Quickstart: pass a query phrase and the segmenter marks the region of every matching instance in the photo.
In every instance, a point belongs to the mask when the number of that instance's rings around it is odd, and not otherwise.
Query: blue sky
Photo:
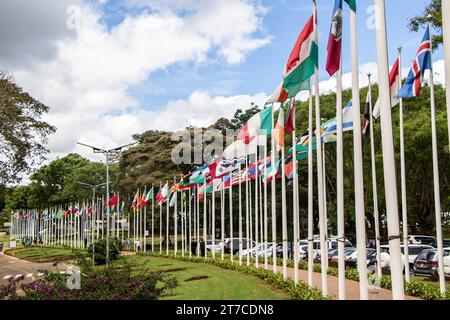
[[[264,17],[262,29],[255,34],[272,37],[270,43],[250,53],[244,62],[236,65],[229,65],[217,60],[213,53],[209,56],[209,60],[203,63],[188,62],[175,64],[151,74],[148,80],[129,88],[129,93],[139,99],[146,108],[154,109],[166,104],[170,100],[185,98],[195,91],[205,91],[213,95],[226,95],[255,94],[261,91],[270,94],[276,87],[281,78],[281,72],[299,32],[311,14],[310,1],[287,0],[281,1],[265,0],[260,3],[268,9]],[[414,56],[422,34],[410,32],[407,27],[408,18],[420,14],[429,1],[425,0],[396,0],[386,2],[389,54],[391,63],[396,59],[396,47],[403,46],[403,66],[406,67]],[[367,21],[373,13],[372,7],[374,0],[359,0],[358,8],[359,64],[376,61],[375,30],[367,27]],[[329,26],[334,0],[317,0],[318,6],[320,57],[320,80],[325,80],[329,78],[324,69]],[[119,1],[110,1],[99,7],[104,14],[102,20],[110,29],[122,22],[125,16],[152,11],[148,8],[130,8]],[[345,7],[344,20],[343,73],[350,72],[349,10]],[[437,50],[434,55],[435,60],[442,59],[442,50]]]

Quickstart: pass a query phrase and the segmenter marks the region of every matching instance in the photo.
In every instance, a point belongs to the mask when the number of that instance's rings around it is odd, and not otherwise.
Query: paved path
[[[37,263],[19,259],[5,254],[0,252],[0,284],[4,284],[12,278],[16,278],[22,275],[25,277],[25,282],[31,281],[37,278],[42,276],[41,270],[56,270],[54,271],[62,270],[59,272],[65,272],[64,269],[59,266],[55,266],[51,263]]]
[[[369,286],[369,300],[392,300],[392,291],[387,289],[379,288],[373,286]],[[359,282],[347,279],[346,280],[346,300],[360,300],[359,287]],[[338,277],[328,275],[327,279],[328,285],[328,296],[334,299],[338,299],[339,289],[338,281]],[[322,290],[321,283],[321,273],[313,272],[313,286],[318,289]],[[300,280],[306,283],[308,282],[308,271],[304,270],[298,270],[299,281]],[[287,268],[287,273],[288,277],[294,279],[294,268]],[[406,300],[422,300],[419,298],[410,296],[406,296]],[[283,266],[277,266],[277,272],[283,273]],[[259,268],[264,268],[264,262],[259,264]],[[269,270],[273,270],[271,265],[269,263]]]

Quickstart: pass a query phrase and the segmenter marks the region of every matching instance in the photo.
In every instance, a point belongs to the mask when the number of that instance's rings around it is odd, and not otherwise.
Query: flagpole
[[[326,173],[326,161],[325,142],[323,142],[322,145],[322,170],[323,174],[324,202],[324,210],[325,224],[326,228],[324,232],[325,232],[325,237],[328,243],[328,220],[327,202]],[[327,255],[327,259],[325,260],[325,264],[327,272],[328,272],[328,253]],[[328,247],[327,245],[327,249],[328,251]]]
[[[409,259],[408,236],[408,228],[407,205],[406,183],[405,162],[404,135],[404,128],[403,105],[403,99],[399,97],[399,109],[400,143],[400,151],[401,173],[401,180],[402,218],[403,240],[403,253],[405,261],[404,268],[405,280],[408,284],[410,281]],[[401,47],[398,48],[399,74],[398,90],[400,90],[402,86],[402,70],[401,55],[402,49]]]
[[[373,199],[375,232],[376,250],[377,274],[378,279],[381,279],[382,276],[380,252],[380,239],[379,218],[377,188],[376,164],[375,161],[374,138],[373,121],[372,98],[371,79],[371,75],[369,72],[368,76],[369,98],[369,113],[370,120],[369,124],[370,128],[371,154],[372,183]]]
[[[450,2],[443,0],[441,2],[442,10],[441,8],[442,15],[442,19],[443,39],[445,68],[446,98],[447,112],[448,132],[448,136],[449,150],[450,148]]]
[[[185,243],[184,238],[185,240],[184,225],[185,227],[184,218],[184,213],[183,194],[183,190],[181,190],[180,193],[180,206],[181,224],[181,241],[182,247],[181,245],[182,250],[182,254],[183,258],[185,254]]]
[[[338,254],[338,272],[339,294],[339,300],[345,300],[346,298],[345,281],[346,283],[345,274],[345,257],[344,253],[345,245],[345,227],[344,204],[344,172],[343,149],[343,127],[342,104],[342,72],[341,61],[337,73],[336,84],[337,88],[336,93],[336,121],[337,127],[336,150],[336,154],[337,186],[336,190],[337,194],[337,218]]]
[[[276,159],[275,158],[275,146],[274,133],[271,136],[271,145],[272,159],[271,157],[272,165],[271,191],[271,209],[272,231],[272,262],[273,272],[276,273],[277,271],[277,266],[276,235],[276,196],[275,191],[276,193],[276,181],[275,166]],[[272,127],[274,127],[275,123],[274,114],[274,105],[272,102]]]
[[[167,190],[166,205],[166,254],[168,257],[169,253],[169,214],[170,214],[169,210],[170,203],[169,205],[170,199],[169,192],[168,181],[166,181]]]
[[[225,213],[224,204],[225,206],[224,199],[224,190],[225,192],[224,183],[222,186],[222,189],[220,190],[221,210],[221,228],[220,226],[221,234],[221,259],[223,262],[224,258],[224,248],[225,236],[224,232],[225,228]],[[222,183],[223,183],[223,179],[222,178]]]
[[[328,259],[326,244],[327,244],[326,233],[326,225],[324,207],[323,181],[322,162],[322,141],[320,128],[321,124],[320,107],[319,74],[318,67],[315,65],[315,83],[316,129],[316,145],[317,149],[316,152],[317,160],[318,200],[320,233],[321,253],[321,273],[322,295],[328,295],[327,271],[325,265],[325,259]],[[313,0],[313,10],[315,31],[315,37],[318,37],[318,32],[316,23],[317,19],[316,6],[316,2]]]
[[[389,245],[393,300],[404,300],[403,271],[400,242],[397,195],[397,189],[394,152],[391,109],[388,60],[385,8],[385,0],[375,0],[375,15],[377,18],[376,39],[377,43],[377,61],[378,75],[380,98],[380,118],[382,138],[383,169],[385,186],[390,186],[385,188],[387,221]]]
[[[262,181],[261,176],[259,176],[257,182],[258,180],[259,200],[259,207],[258,205],[259,211],[258,209],[259,218],[258,216],[259,222],[258,230],[259,234],[259,238],[262,245],[264,248],[264,243],[263,224],[263,192]]]
[[[241,181],[241,163],[239,163],[239,173],[238,171],[239,177],[239,223],[239,265],[242,265],[242,252],[243,248],[242,237],[243,230],[242,229],[242,203],[241,194],[242,190]]]
[[[152,247],[152,252],[154,252],[154,197],[155,199],[154,190],[154,186],[152,183],[152,212],[151,216],[152,224],[152,242],[151,249]]]
[[[268,269],[268,241],[267,243],[268,237],[268,224],[267,226],[268,221],[267,200],[267,183],[268,182],[264,183],[264,218],[263,222],[264,244],[264,267],[267,271]],[[267,179],[267,135],[265,135],[264,138],[264,165],[265,179]]]
[[[245,180],[246,188],[246,192],[245,190],[246,198],[246,265],[249,266],[250,264],[250,248],[251,250],[250,244],[249,231],[250,233],[249,226],[249,213],[250,215],[249,206],[249,192],[248,171],[248,157],[246,154],[245,159],[245,176],[246,182]]]
[[[259,208],[258,201],[258,144],[256,145],[255,162],[255,203],[254,207],[255,221],[255,227],[254,232],[256,249],[255,250],[255,264],[256,268],[259,268],[259,246],[258,225],[258,217],[259,213],[258,206]]]
[[[206,245],[207,233],[207,202],[206,183],[206,179],[204,183],[203,194],[203,199],[204,203],[203,208],[203,234],[204,252],[204,257],[206,261],[207,259]]]
[[[197,252],[197,257],[200,257],[200,249],[199,245],[200,235],[200,203],[199,199],[198,184],[197,187],[197,197],[196,195],[197,201],[197,211],[196,209],[197,215],[197,233],[196,231],[197,237],[197,244],[196,248]]]
[[[299,210],[298,206],[299,204],[298,193],[297,186],[298,188],[297,165],[297,152],[296,148],[297,142],[296,138],[295,121],[296,114],[295,105],[293,104],[291,99],[290,103],[291,103],[292,112],[294,128],[292,133],[293,163],[293,225],[293,239],[294,261],[294,281],[297,285],[299,280],[298,275],[299,257],[298,253],[299,247],[298,223],[299,217],[298,218]]]
[[[357,250],[357,256],[359,276],[360,294],[360,300],[368,300],[367,264],[365,220],[364,195],[363,166],[362,155],[361,120],[360,105],[359,84],[357,28],[356,12],[350,9],[350,29],[352,70],[352,97],[353,125],[354,163],[355,195],[355,203]]]
[[[188,246],[189,256],[191,259],[192,255],[192,220],[191,201],[191,188],[189,188],[188,191],[189,206],[188,209]]]
[[[287,222],[286,203],[286,199],[285,176],[285,156],[284,145],[281,149],[281,158],[282,176],[281,180],[282,188],[282,226],[283,260],[283,279],[287,279],[287,256],[288,252],[287,243]]]
[[[234,254],[233,227],[233,215],[232,196],[232,178],[230,173],[230,181],[229,194],[229,198],[230,222],[230,260],[233,264],[234,260]]]
[[[212,201],[211,203],[212,207],[211,222],[211,241],[212,239],[211,246],[211,250],[212,258],[214,261],[215,257],[215,229],[216,231],[215,224],[215,196],[214,183],[214,179],[213,181]]]
[[[444,270],[443,259],[443,250],[441,214],[440,189],[438,157],[437,137],[435,107],[434,76],[432,53],[430,53],[430,98],[431,110],[432,132],[432,141],[433,163],[434,196],[435,204],[436,228],[437,247],[438,259],[438,263],[440,291],[443,295],[446,291],[446,287]],[[431,49],[432,47],[432,32],[431,25],[430,22],[428,25],[430,36]]]
[[[178,192],[176,184],[176,178],[174,178],[175,192],[174,197],[175,195],[174,212],[174,254],[175,258],[177,256],[178,242],[178,214],[177,210],[178,210],[177,206],[178,198],[177,200]]]
[[[313,234],[314,230],[313,213],[313,153],[313,113],[312,90],[312,81],[310,77],[309,82],[309,91],[308,124],[308,186],[308,256],[308,285],[313,288],[313,263],[314,265],[313,256]]]

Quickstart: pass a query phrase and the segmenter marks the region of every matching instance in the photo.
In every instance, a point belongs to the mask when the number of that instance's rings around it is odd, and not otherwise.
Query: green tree
[[[0,71],[0,185],[5,185],[9,183],[21,181],[20,173],[27,173],[44,159],[48,151],[45,146],[47,142],[49,135],[55,132],[56,128],[41,120],[42,116],[49,111],[49,107],[36,100],[14,83],[14,80],[10,74]]]
[[[409,23],[408,26],[411,31],[416,32],[419,30],[419,27],[426,27],[430,23],[435,31],[439,32],[433,35],[433,49],[438,48],[443,42],[442,25],[442,21],[441,0],[431,0],[430,4],[426,6],[422,14],[419,16],[414,17],[409,19]]]

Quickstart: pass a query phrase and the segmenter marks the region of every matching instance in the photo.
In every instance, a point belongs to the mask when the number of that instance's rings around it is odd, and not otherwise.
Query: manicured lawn
[[[6,232],[0,232],[0,242],[4,242],[3,243],[5,247],[8,245],[9,241],[9,235],[6,234]]]
[[[258,278],[235,271],[223,269],[209,264],[188,262],[167,258],[143,256],[136,255],[132,256],[122,257],[113,264],[119,265],[125,262],[131,265],[134,271],[145,270],[167,272],[177,277],[180,285],[173,291],[173,295],[164,297],[162,299],[173,300],[187,299],[192,300],[254,300],[258,299],[265,300],[271,300],[290,299],[289,295],[282,291],[273,289],[270,285]]]
[[[71,249],[57,248],[44,247],[36,246],[32,246],[27,248],[20,248],[13,250],[8,250],[8,254],[16,257],[22,259],[34,262],[52,262],[60,260],[65,258],[70,257],[73,251]]]
[[[436,289],[440,289],[440,286],[439,281],[432,281],[427,278],[424,277],[414,276],[413,279],[418,280],[422,282],[427,285]],[[450,291],[450,281],[447,280],[446,283],[446,290],[449,291]]]

